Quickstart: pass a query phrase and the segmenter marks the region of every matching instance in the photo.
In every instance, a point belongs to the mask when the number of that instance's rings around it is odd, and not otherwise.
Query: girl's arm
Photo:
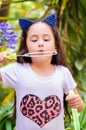
[[[79,113],[84,107],[84,103],[79,94],[76,88],[72,91],[74,91],[74,94],[72,95],[68,94],[66,98],[66,99],[68,102],[69,106],[78,110]]]
[[[4,58],[5,56],[5,52],[0,52],[0,64],[3,64],[5,62]],[[2,81],[2,77],[0,72],[0,81]]]
[[[1,72],[0,74],[0,81],[2,81]]]
[[[7,62],[8,60],[4,57],[7,55],[12,55],[12,53],[7,51],[2,51],[4,52],[0,52],[0,63],[1,65]],[[0,72],[0,81],[2,81],[2,77]]]

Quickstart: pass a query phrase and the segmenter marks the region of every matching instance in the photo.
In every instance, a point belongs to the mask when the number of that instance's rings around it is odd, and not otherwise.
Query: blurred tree
[[[0,21],[7,19],[7,17],[9,14],[10,2],[12,0],[2,0],[2,2],[0,4]],[[2,18],[1,19],[1,17],[2,17]]]

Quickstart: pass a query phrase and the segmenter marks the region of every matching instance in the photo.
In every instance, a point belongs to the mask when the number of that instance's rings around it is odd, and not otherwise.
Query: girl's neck
[[[42,76],[49,76],[53,74],[55,70],[55,66],[49,63],[50,64],[46,63],[40,64],[34,63],[36,64],[32,63],[31,62],[31,67],[34,72]]]

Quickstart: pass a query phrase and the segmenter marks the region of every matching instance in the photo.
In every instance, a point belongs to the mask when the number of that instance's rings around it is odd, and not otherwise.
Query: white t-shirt
[[[16,130],[64,130],[64,116],[63,99],[64,93],[66,94],[71,90],[76,87],[76,84],[69,70],[65,67],[58,65],[60,66],[55,66],[55,72],[50,76],[41,76],[37,74],[33,71],[28,63],[22,64],[16,62],[12,64],[4,67],[0,69],[1,74],[2,76],[2,80],[4,85],[10,86],[14,88],[16,92],[16,111],[17,109],[16,117],[17,115],[16,124]]]

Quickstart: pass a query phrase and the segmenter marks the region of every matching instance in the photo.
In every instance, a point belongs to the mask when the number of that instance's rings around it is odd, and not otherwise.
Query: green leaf
[[[6,130],[12,130],[12,125],[10,120],[6,120]]]
[[[75,66],[79,71],[83,69],[83,65],[82,61],[78,60],[75,61]]]

